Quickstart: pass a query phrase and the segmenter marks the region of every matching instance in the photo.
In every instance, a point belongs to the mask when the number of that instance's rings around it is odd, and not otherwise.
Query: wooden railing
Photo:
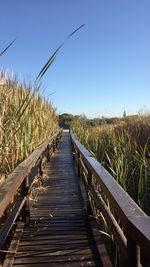
[[[28,193],[34,179],[37,174],[42,174],[42,162],[45,156],[49,160],[52,153],[54,152],[58,145],[59,140],[61,136],[62,130],[58,130],[51,138],[43,143],[33,151],[29,157],[16,167],[14,171],[8,176],[1,186],[0,191],[0,226],[1,224],[0,233],[0,250],[2,250],[4,243],[7,238],[10,231],[14,225],[16,220],[21,220],[28,224],[30,220],[29,194]]]
[[[108,227],[110,230],[117,245],[121,258],[121,265],[123,262],[124,266],[133,267],[150,266],[150,217],[146,215],[117,182],[108,172],[93,156],[75,137],[71,130],[71,137],[73,153],[73,156],[76,161],[77,165],[78,175],[83,179],[86,190],[87,198],[87,212],[91,210],[91,206],[89,209],[89,198],[93,200],[97,211],[104,217]]]

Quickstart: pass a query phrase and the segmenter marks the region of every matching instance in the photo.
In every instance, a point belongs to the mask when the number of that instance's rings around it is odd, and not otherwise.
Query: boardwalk
[[[22,267],[59,266],[63,267],[86,266],[102,266],[98,251],[98,248],[92,235],[92,232],[87,220],[77,176],[76,176],[71,153],[70,138],[68,132],[60,143],[59,150],[52,157],[50,162],[46,166],[45,172],[48,178],[44,186],[45,190],[41,191],[38,195],[37,200],[31,209],[31,223],[29,227],[25,227],[22,233],[14,260],[13,266]],[[102,246],[100,238],[98,243]]]

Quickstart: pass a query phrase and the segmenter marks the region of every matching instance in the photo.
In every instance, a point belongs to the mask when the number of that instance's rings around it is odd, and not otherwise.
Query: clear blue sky
[[[6,69],[13,70],[19,76],[27,79],[33,81],[40,70],[49,57],[69,33],[82,24],[87,24],[79,32],[66,42],[64,46],[53,65],[43,78],[43,82],[45,89],[44,96],[48,96],[51,92],[56,91],[51,97],[54,104],[60,113],[65,112],[76,114],[85,113],[88,117],[103,116],[121,116],[125,107],[127,114],[132,114],[136,113],[142,109],[149,109],[150,99],[150,0],[39,0],[0,0],[0,51],[16,37],[16,42],[0,60],[0,65]]]

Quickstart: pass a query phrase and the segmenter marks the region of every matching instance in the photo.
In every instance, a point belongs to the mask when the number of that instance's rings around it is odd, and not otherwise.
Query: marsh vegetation
[[[40,93],[40,84],[36,84],[32,85],[28,83],[21,84],[18,79],[7,73],[1,72],[0,75],[0,182],[2,183],[6,176],[22,161],[40,144],[46,139],[50,137],[58,127],[58,118],[55,109],[51,103],[43,98]]]
[[[115,120],[114,123],[105,123],[100,126],[90,126],[84,118],[79,118],[75,121],[74,121],[72,126],[74,131],[81,142],[98,160],[112,175],[130,195],[145,212],[149,215],[150,213],[150,154],[149,150],[150,146],[150,115],[137,115],[123,118],[119,120]]]

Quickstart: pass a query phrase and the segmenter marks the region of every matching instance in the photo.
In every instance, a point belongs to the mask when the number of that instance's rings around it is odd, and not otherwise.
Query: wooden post
[[[22,212],[22,220],[26,223],[24,224],[29,225],[30,221],[30,214],[29,199],[29,180],[28,175],[23,183],[22,189],[22,193],[25,197],[26,195],[26,201],[23,207]]]
[[[56,148],[58,151],[59,147],[59,137],[57,135],[56,140]]]
[[[56,147],[55,140],[53,140],[52,145],[53,152],[55,152]]]
[[[75,159],[75,148],[73,142],[71,142],[72,151],[72,155],[74,161]]]
[[[77,170],[78,176],[79,178],[81,174],[80,169],[80,161],[79,163],[80,158],[80,154],[81,153],[77,152],[77,156],[78,160],[77,165]]]
[[[89,197],[89,192],[88,194],[89,188],[87,192],[87,214],[90,215],[93,213],[92,210],[92,209]],[[91,171],[88,170],[87,180],[88,189],[89,187],[92,181],[92,175]]]
[[[131,239],[129,234],[128,233],[127,240],[127,266],[130,267],[141,267],[140,260],[140,248],[133,239]]]
[[[39,169],[39,175],[42,176],[43,175],[42,164],[42,159],[40,160]]]
[[[46,158],[49,163],[50,161],[50,145],[48,143],[47,150],[47,154]]]

